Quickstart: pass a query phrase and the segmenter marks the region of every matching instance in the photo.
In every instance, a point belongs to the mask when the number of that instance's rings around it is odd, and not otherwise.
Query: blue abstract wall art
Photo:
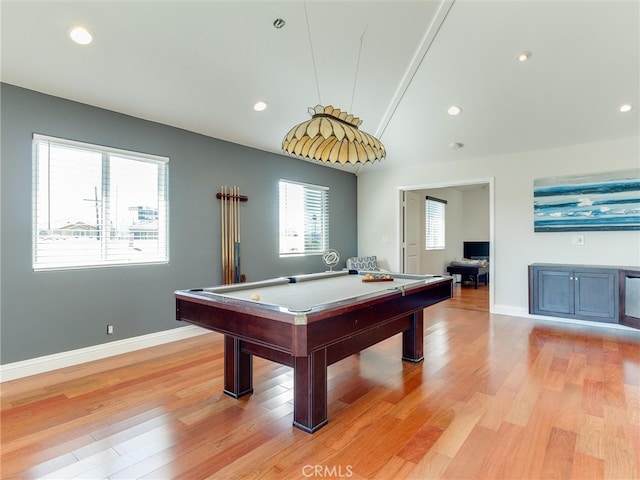
[[[629,170],[608,172],[594,175],[580,175],[534,179],[534,232],[589,231],[640,230],[640,169]]]

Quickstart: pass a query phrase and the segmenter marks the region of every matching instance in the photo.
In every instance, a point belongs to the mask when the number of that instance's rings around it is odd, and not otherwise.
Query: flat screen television
[[[471,259],[482,259],[489,260],[489,248],[490,242],[486,241],[464,241],[463,244],[463,254],[464,258]]]

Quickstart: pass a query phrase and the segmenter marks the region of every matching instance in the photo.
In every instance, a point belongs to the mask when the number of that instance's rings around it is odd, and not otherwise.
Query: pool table
[[[389,274],[389,279],[369,282],[364,281],[366,272],[339,271],[279,278],[263,281],[175,291],[176,319],[224,334],[224,392],[235,399],[253,392],[252,359],[254,355],[292,367],[294,379],[294,426],[312,434],[327,423],[327,367],[332,364],[396,334],[402,333],[402,360],[420,363],[423,359],[423,308],[452,297],[452,277],[425,275]]]

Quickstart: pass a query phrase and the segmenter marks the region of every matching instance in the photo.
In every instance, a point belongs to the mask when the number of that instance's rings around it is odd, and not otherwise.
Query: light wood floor
[[[401,342],[397,336],[329,367],[329,424],[312,436],[292,427],[292,370],[261,359],[255,359],[254,395],[237,401],[222,394],[222,336],[213,333],[158,347],[2,384],[2,479],[55,478],[302,479],[306,478],[453,479],[636,479],[640,470],[640,336],[618,330],[565,326],[487,313],[488,286],[473,288],[457,285],[455,298],[427,309],[425,317],[425,363],[414,365],[400,361]]]

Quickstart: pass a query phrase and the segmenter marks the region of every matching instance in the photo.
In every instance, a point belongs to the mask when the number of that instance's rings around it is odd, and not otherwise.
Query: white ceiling
[[[293,125],[308,119],[307,107],[328,103],[363,119],[361,129],[379,137],[388,151],[385,160],[349,170],[356,172],[407,167],[638,135],[640,128],[640,3],[636,1],[457,0],[391,1],[125,1],[1,1],[1,81],[12,84],[280,154],[282,138]],[[66,35],[69,26],[83,24],[93,33],[94,42],[86,47],[73,44]],[[462,106],[463,114],[453,118],[445,112],[450,104]],[[268,101],[269,109],[258,113],[251,108],[258,99]],[[519,63],[516,56],[526,49],[534,54],[528,62]],[[625,115],[617,110],[623,102],[635,107]],[[277,17],[287,22],[281,30],[272,25]],[[457,151],[448,146],[457,141],[466,145]]]

